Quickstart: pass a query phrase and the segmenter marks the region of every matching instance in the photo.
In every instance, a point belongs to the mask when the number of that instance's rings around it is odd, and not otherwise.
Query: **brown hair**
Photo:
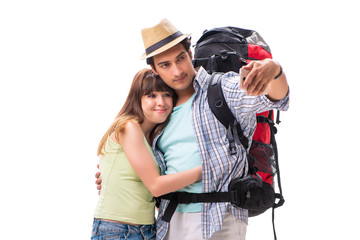
[[[187,52],[190,54],[191,38],[192,37],[187,37],[189,38],[186,38],[179,43],[182,44]],[[154,64],[154,60],[153,57],[150,57],[146,59],[146,63],[149,65],[151,65],[156,71],[156,68]]]
[[[164,92],[169,92],[173,99],[173,105],[175,106],[176,101],[177,97],[175,91],[166,85],[166,84],[158,75],[154,74],[151,69],[142,69],[135,75],[127,97],[123,106],[110,127],[106,132],[100,142],[98,148],[97,155],[104,155],[104,150],[105,144],[109,136],[115,131],[115,138],[119,140],[119,135],[120,131],[123,131],[127,122],[133,120],[139,123],[139,124],[143,123],[144,117],[141,105],[141,98],[143,95],[147,95],[155,91]],[[157,134],[161,132],[168,122],[170,117],[170,114],[166,121],[162,123],[157,125],[150,134],[151,142]]]

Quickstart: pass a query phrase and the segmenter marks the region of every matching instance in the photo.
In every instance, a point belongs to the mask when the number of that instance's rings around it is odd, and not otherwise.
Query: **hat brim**
[[[183,34],[183,35],[177,38],[170,42],[159,48],[147,55],[146,53],[143,53],[141,57],[141,59],[145,59],[151,57],[152,57],[165,51],[171,48],[177,44],[179,43],[186,38],[192,34]]]

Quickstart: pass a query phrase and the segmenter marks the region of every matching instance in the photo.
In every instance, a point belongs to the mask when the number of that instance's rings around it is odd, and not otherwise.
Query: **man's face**
[[[164,52],[157,55],[153,57],[156,70],[154,69],[156,73],[160,75],[160,76],[167,85],[175,90],[179,94],[183,91],[193,91],[193,87],[192,83],[196,73],[191,60],[192,56],[187,52],[182,44],[178,44]]]

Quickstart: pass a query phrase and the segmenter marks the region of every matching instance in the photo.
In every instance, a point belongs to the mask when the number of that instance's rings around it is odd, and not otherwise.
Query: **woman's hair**
[[[174,90],[166,85],[166,84],[158,75],[154,74],[152,70],[144,68],[135,74],[131,87],[125,102],[122,108],[118,114],[110,127],[106,132],[100,142],[98,148],[97,155],[103,155],[104,153],[105,144],[109,136],[115,131],[115,138],[119,140],[119,133],[124,130],[125,126],[127,122],[132,120],[142,124],[144,120],[144,115],[142,110],[141,101],[142,96],[150,94],[155,91],[162,92],[169,92],[173,99],[173,105],[175,106],[177,96]],[[157,134],[161,132],[168,122],[170,117],[170,114],[165,122],[158,124],[152,131],[150,135],[151,142]]]

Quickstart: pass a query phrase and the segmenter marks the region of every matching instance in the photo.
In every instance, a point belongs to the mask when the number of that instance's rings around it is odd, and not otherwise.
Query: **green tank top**
[[[100,158],[100,169],[102,181],[101,190],[97,207],[95,211],[94,217],[99,218],[127,222],[135,224],[153,224],[155,221],[155,202],[154,198],[133,169],[127,158],[121,145],[115,142],[109,137],[105,146],[106,153]],[[144,137],[144,141],[156,164],[157,164],[151,148]]]

